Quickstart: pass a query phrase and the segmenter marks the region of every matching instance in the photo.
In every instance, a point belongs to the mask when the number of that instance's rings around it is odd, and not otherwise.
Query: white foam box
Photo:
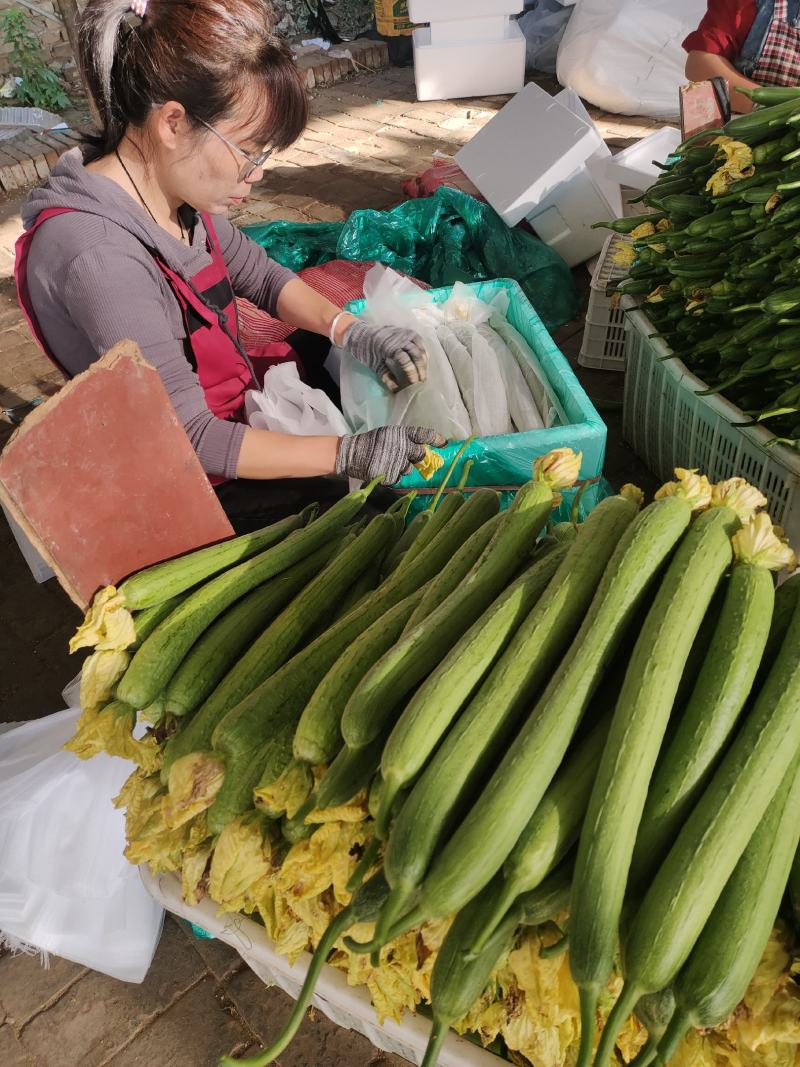
[[[524,0],[409,0],[409,16],[413,22],[430,22],[431,42],[432,46],[474,42],[500,41],[508,36],[509,17],[522,11]]]
[[[417,96],[420,101],[517,93],[524,83],[526,42],[517,22],[507,22],[504,36],[497,40],[464,41],[446,44],[433,44],[431,27],[418,27],[413,32],[413,45]]]
[[[681,142],[681,132],[675,127],[665,126],[611,157],[606,160],[604,169],[608,178],[628,187],[641,191],[648,189],[656,180],[661,172],[654,161],[664,163]]]
[[[408,0],[409,17],[412,22],[419,23],[439,21],[455,21],[461,19],[472,19],[498,15],[508,16],[522,12],[524,7],[524,0]]]
[[[510,227],[526,218],[540,238],[554,248],[572,267],[599,253],[607,235],[600,230],[592,230],[592,224],[622,214],[620,187],[606,176],[603,165],[610,152],[576,95],[568,91],[555,97],[530,82],[454,156],[460,167]]]

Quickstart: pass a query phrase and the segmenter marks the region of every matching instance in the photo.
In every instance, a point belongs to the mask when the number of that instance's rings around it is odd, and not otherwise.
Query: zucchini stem
[[[626,1020],[633,1010],[643,991],[627,981],[623,986],[622,991],[606,1021],[595,1056],[593,1067],[604,1067],[610,1061],[617,1038]]]
[[[265,1067],[276,1059],[292,1041],[303,1021],[325,961],[342,933],[352,925],[352,912],[350,907],[346,907],[331,922],[323,934],[315,950],[302,987],[285,1026],[273,1043],[261,1052],[245,1059],[237,1059],[227,1056],[221,1058],[219,1067]]]
[[[474,441],[475,437],[469,437],[464,441],[452,460],[436,492],[429,505],[428,510],[434,512],[455,469],[458,461],[469,445]]]
[[[596,1030],[596,1013],[599,996],[599,986],[580,986],[579,993],[580,1021],[581,1021],[580,1042],[575,1067],[590,1067]]]
[[[684,1008],[678,1007],[658,1044],[656,1056],[657,1062],[664,1065],[671,1060],[679,1045],[693,1024],[692,1014]]]
[[[447,1024],[439,1020],[434,1020],[429,1040],[425,1052],[421,1067],[436,1067],[441,1049],[449,1028]]]
[[[361,886],[367,873],[374,863],[377,857],[381,843],[379,839],[374,835],[367,844],[363,854],[346,885],[346,890],[351,893],[355,893]]]
[[[569,943],[569,934],[565,932],[561,937],[551,944],[546,946],[541,946],[539,954],[541,959],[551,959],[557,957],[562,954],[567,950]]]

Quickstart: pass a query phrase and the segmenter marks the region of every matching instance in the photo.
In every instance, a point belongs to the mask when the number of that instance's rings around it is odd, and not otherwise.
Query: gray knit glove
[[[348,329],[343,340],[343,348],[357,360],[371,369],[392,393],[412,384],[425,381],[427,374],[428,354],[421,338],[414,330],[391,326],[377,327],[357,320]]]
[[[394,484],[404,475],[411,471],[413,464],[418,463],[424,458],[426,444],[444,445],[445,441],[435,430],[420,427],[384,426],[360,434],[343,436],[340,441],[336,463],[336,473],[367,481],[382,476],[386,485]]]

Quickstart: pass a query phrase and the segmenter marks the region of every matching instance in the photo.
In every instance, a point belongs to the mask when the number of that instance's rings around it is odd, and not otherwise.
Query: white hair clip
[[[140,19],[144,19],[147,10],[148,0],[130,0],[129,9],[131,11]]]

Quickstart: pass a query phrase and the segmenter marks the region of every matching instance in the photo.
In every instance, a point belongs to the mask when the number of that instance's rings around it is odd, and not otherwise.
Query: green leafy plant
[[[28,13],[23,8],[13,7],[0,12],[0,31],[6,44],[12,45],[10,60],[13,73],[22,80],[15,90],[16,99],[23,105],[29,105],[52,111],[57,111],[70,105],[70,100],[66,92],[60,74],[46,63]]]

